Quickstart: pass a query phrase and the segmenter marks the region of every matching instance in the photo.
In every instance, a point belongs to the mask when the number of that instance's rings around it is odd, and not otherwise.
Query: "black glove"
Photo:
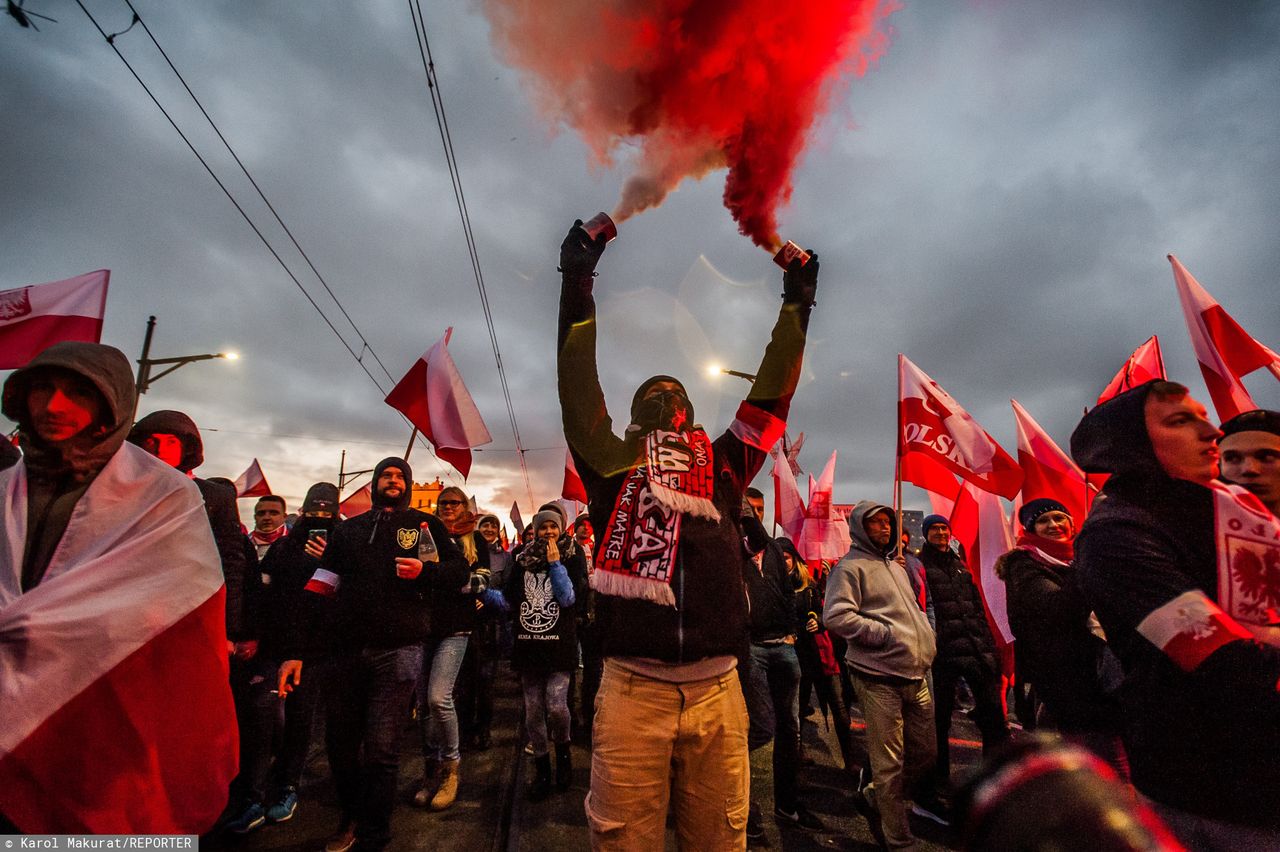
[[[815,300],[819,268],[818,255],[810,250],[810,257],[807,263],[802,264],[800,258],[793,258],[783,274],[783,303],[811,306],[815,304]]]
[[[559,270],[567,278],[579,279],[592,277],[596,266],[607,245],[608,239],[602,232],[593,241],[581,228],[582,220],[578,219],[573,225],[561,245]]]

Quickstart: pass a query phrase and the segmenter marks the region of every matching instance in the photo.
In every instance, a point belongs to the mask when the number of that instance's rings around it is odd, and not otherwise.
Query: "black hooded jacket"
[[[597,593],[595,627],[602,639],[604,656],[649,658],[671,663],[688,663],[719,656],[745,656],[748,636],[739,518],[743,493],[766,459],[767,449],[752,445],[758,428],[746,423],[784,422],[799,377],[810,309],[809,305],[784,302],[753,386],[733,425],[713,441],[714,485],[712,500],[721,518],[717,521],[686,515],[683,519],[671,583],[676,606]],[[558,336],[558,385],[565,435],[577,470],[587,491],[590,519],[597,534],[596,565],[619,492],[644,450],[639,435],[615,436],[599,379],[596,360],[597,326],[590,279],[565,274],[561,293]]]
[[[321,533],[326,542],[332,537],[332,531],[339,522],[337,518],[299,517],[286,536],[272,543],[260,563],[263,588],[261,610],[259,656],[274,661],[315,657],[334,648],[332,600],[317,601],[305,588],[321,562],[304,551],[313,530]],[[309,625],[306,620],[313,617]]]
[[[1190,590],[1216,599],[1217,571],[1212,490],[1199,484],[1169,477],[1156,458],[1145,424],[1145,404],[1153,383],[1146,383],[1098,406],[1085,416],[1071,437],[1071,454],[1086,472],[1112,473],[1075,542],[1076,564],[1088,602],[1096,612],[1125,673],[1120,697],[1134,784],[1145,796],[1182,810],[1235,823],[1280,829],[1280,648],[1241,638],[1222,645],[1191,671],[1185,671],[1137,630],[1142,621]]]
[[[22,587],[25,591],[36,586],[42,578],[65,531],[76,503],[125,440],[135,411],[137,397],[132,370],[127,358],[114,347],[82,342],[62,342],[46,348],[25,367],[14,372],[5,383],[1,405],[4,415],[17,422],[28,482],[28,525],[23,565]],[[97,389],[106,405],[101,420],[70,439],[52,444],[39,439],[30,421],[27,398],[33,378],[48,370],[63,370],[83,376]]]
[[[226,589],[226,631],[229,640],[238,641],[257,639],[257,591],[259,584],[256,562],[248,560],[236,502],[235,490],[201,478],[192,477],[202,495],[221,561]],[[183,454],[176,469],[187,474],[203,463],[202,441],[196,423],[183,412],[163,410],[151,413],[139,420],[128,433],[128,441],[142,448],[150,435],[169,434],[176,436],[182,444]]]
[[[744,517],[742,521],[749,549],[754,550],[750,543],[754,541],[762,548],[755,554],[745,554],[744,559],[745,586],[749,605],[750,638],[754,644],[797,634],[797,628],[794,597],[794,584],[788,573],[784,556],[784,547],[779,540],[770,538],[760,522],[753,517]]]
[[[925,569],[927,593],[933,604],[936,624],[937,650],[934,666],[964,666],[977,665],[993,676],[999,671],[995,645],[980,596],[968,567],[949,547],[942,551],[926,542],[919,555]]]
[[[396,648],[425,640],[432,632],[432,612],[443,600],[451,600],[469,580],[470,569],[462,553],[437,517],[408,507],[411,497],[412,470],[405,460],[389,457],[374,467],[373,509],[336,526],[325,549],[320,566],[338,577],[335,642],[345,648]],[[439,562],[427,562],[415,579],[402,579],[396,573],[395,558],[417,558],[424,525],[438,548]],[[393,501],[387,501],[376,488],[380,476],[387,467],[400,468],[406,483],[405,492]],[[294,635],[290,648],[303,648],[307,645],[306,637]]]

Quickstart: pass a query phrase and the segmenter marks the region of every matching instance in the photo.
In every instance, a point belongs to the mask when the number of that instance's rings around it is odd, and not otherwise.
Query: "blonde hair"
[[[473,565],[478,561],[479,555],[475,540],[475,533],[471,532],[457,537],[459,545],[468,564]],[[462,489],[456,486],[448,486],[441,491],[437,498],[437,515],[439,500],[447,494],[454,494],[463,501],[463,515],[466,516],[474,514],[470,511],[470,498]]]

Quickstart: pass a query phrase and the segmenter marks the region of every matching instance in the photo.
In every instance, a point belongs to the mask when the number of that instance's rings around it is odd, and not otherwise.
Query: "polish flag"
[[[1005,583],[995,575],[994,566],[999,556],[1012,549],[1015,544],[1008,517],[998,496],[982,489],[971,482],[965,482],[961,487],[950,522],[953,535],[963,545],[971,574],[983,600],[988,623],[998,644],[1006,645],[1014,641],[1008,620]]]
[[[224,580],[204,505],[194,483],[128,442],[117,451],[83,494],[40,584],[23,593],[19,583],[28,520],[26,468],[21,464],[0,473],[0,742],[0,811],[25,834],[201,834],[212,826],[226,802],[228,785],[237,772],[237,725],[228,678]]]
[[[1023,475],[1017,464],[949,394],[907,358],[899,354],[899,415],[897,451],[901,467],[901,478],[926,490],[946,495],[954,487],[952,474],[986,491],[1011,499],[1020,490]]]
[[[517,502],[513,501],[509,516],[515,529],[516,540],[520,542],[525,526]]]
[[[349,496],[339,504],[339,512],[345,518],[349,519],[365,513],[372,508],[371,491],[371,485],[367,484]]]
[[[432,444],[437,456],[454,466],[466,479],[472,462],[471,449],[491,442],[491,437],[471,396],[447,348],[452,329],[448,327],[443,337],[416,362],[386,398],[387,404],[404,414]]]
[[[1200,368],[1219,418],[1226,421],[1243,412],[1258,408],[1241,381],[1241,377],[1264,367],[1280,380],[1280,356],[1250,336],[1199,284],[1173,255],[1169,255],[1182,308]]]
[[[804,508],[803,528],[800,539],[794,542],[807,564],[816,565],[821,561],[837,561],[847,554],[852,544],[847,519],[835,509],[833,500],[834,474],[837,454],[834,450],[824,470],[816,482],[810,476],[810,490],[808,506]]]
[[[1011,400],[1017,428],[1018,462],[1025,475],[1020,496],[1020,503],[1024,504],[1032,500],[1045,497],[1055,499],[1067,507],[1077,529],[1084,522],[1096,491],[1087,481],[1083,472],[1016,400]]]
[[[586,504],[588,500],[585,487],[577,471],[570,450],[566,449],[561,497],[581,503]]]
[[[234,482],[237,498],[250,497],[260,497],[273,494],[266,480],[258,460],[254,458],[251,464]]]
[[[1167,375],[1157,336],[1154,335],[1136,349],[1102,392],[1095,404],[1100,404],[1123,392],[1155,379],[1166,379]]]
[[[776,522],[783,530],[786,536],[798,544],[803,532],[805,513],[805,506],[799,491],[791,461],[781,445],[775,445],[770,452],[774,459],[774,463],[771,473],[774,484],[775,501],[774,516]]]
[[[110,270],[98,270],[62,281],[27,286],[0,292],[0,369],[14,369],[26,366],[33,357],[54,343],[66,341],[100,342]]]

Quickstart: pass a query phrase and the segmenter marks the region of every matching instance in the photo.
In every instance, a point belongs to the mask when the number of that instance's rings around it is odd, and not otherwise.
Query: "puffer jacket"
[[[941,551],[927,542],[918,556],[925,569],[928,597],[933,601],[936,623],[937,656],[935,666],[977,664],[993,675],[999,671],[994,640],[986,618],[984,606],[968,567],[949,547]]]

